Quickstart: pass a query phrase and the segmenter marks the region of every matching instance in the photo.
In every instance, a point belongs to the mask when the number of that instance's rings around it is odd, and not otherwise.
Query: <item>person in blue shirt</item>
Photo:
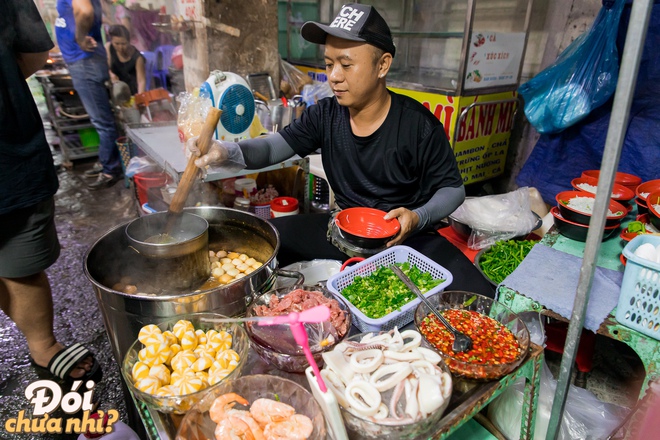
[[[101,31],[102,15],[102,7],[99,0],[57,0],[58,17],[55,24],[57,41],[72,78],[73,84],[100,138],[99,153],[99,161],[101,166],[93,170],[99,174],[97,180],[87,186],[92,190],[102,189],[113,185],[121,179],[122,172],[119,152],[115,144],[117,133],[106,84],[109,79],[106,51],[102,43]]]

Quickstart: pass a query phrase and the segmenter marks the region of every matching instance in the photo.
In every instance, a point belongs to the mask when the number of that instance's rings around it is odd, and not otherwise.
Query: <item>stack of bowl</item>
[[[660,229],[660,189],[658,189],[648,195],[647,200],[648,212],[650,222],[655,228]]]
[[[592,215],[592,211],[595,200],[595,193],[580,190],[582,191],[563,191],[556,195],[557,206],[551,209],[555,225],[561,234],[576,241],[586,241],[589,225]],[[611,213],[607,215],[604,231],[603,240],[608,238],[616,233],[623,219],[629,211],[625,206],[615,200],[611,200],[608,208]],[[587,203],[577,203],[578,201],[585,202],[585,198]]]
[[[647,200],[651,193],[656,193],[654,192],[660,191],[660,179],[655,179],[642,183],[637,187],[635,192],[637,197],[635,201],[637,205],[639,214],[644,214],[649,213],[649,204]]]

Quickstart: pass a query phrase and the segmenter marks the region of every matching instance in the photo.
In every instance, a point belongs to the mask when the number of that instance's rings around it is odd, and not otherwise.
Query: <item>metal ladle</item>
[[[470,351],[474,345],[471,338],[455,329],[437,310],[423,295],[419,289],[399,267],[395,265],[389,265],[390,269],[398,276],[411,291],[417,295],[420,299],[446,327],[454,336],[454,342],[452,348],[455,353]]]

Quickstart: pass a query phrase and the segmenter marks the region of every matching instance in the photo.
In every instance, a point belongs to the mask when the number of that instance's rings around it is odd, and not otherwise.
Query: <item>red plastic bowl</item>
[[[654,208],[654,205],[660,205],[660,190],[651,193],[647,198],[647,205],[649,213],[649,219],[652,225],[659,229],[660,229],[660,212]]]
[[[615,177],[615,183],[617,183],[627,187],[633,191],[634,191],[637,186],[642,183],[642,179],[639,177],[632,174],[621,172],[616,172]],[[598,179],[600,171],[598,170],[587,170],[582,173],[582,177],[590,177]]]
[[[570,221],[564,218],[557,207],[552,207],[551,210],[555,226],[561,234],[571,239],[578,241],[585,242],[587,237],[589,227],[586,225]],[[603,241],[616,234],[619,227],[619,224],[614,226],[607,226],[604,228]]]
[[[641,233],[633,232],[629,232],[627,226],[620,234],[620,238],[627,242],[629,242],[635,237]],[[636,217],[636,221],[639,221],[645,224],[649,224],[650,223],[649,214],[643,214]]]
[[[589,197],[595,201],[595,195],[584,191],[564,191],[557,194],[556,199],[558,206],[560,212],[564,218],[570,221],[584,225],[588,225],[591,218],[591,214],[581,212],[567,206],[566,203],[573,198],[578,197]],[[608,215],[606,219],[606,226],[618,226],[623,218],[627,215],[628,209],[620,203],[610,199],[609,210],[615,213],[620,212],[620,214],[612,216]]]
[[[335,218],[335,222],[343,236],[352,243],[358,246],[371,249],[383,246],[400,231],[400,224],[397,219],[385,220],[383,218],[387,213],[377,209],[361,207],[343,209]]]
[[[636,195],[638,199],[644,202],[644,205],[647,205],[646,201],[646,197],[643,196],[642,193],[651,193],[655,192],[660,191],[660,178],[655,180],[647,181],[638,186],[636,190]]]
[[[611,196],[612,199],[621,203],[625,204],[631,201],[635,196],[635,192],[629,188],[619,184],[614,183]],[[595,194],[582,188],[577,185],[586,184],[594,186],[598,186],[598,179],[589,177],[579,177],[581,178],[576,178],[571,181],[571,185],[576,189],[574,190],[586,192],[591,194]]]

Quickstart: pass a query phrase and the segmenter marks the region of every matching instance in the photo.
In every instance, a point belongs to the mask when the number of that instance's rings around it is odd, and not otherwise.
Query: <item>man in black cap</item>
[[[325,45],[324,57],[328,82],[335,95],[307,108],[300,117],[279,132],[266,137],[247,140],[237,143],[215,142],[208,154],[196,160],[198,167],[222,165],[227,159],[241,153],[248,168],[257,169],[285,160],[296,154],[304,157],[320,148],[323,166],[330,186],[334,192],[336,203],[340,208],[361,207],[377,208],[386,212],[386,219],[396,218],[401,226],[400,232],[386,245],[406,244],[424,254],[453,273],[452,289],[462,289],[493,296],[493,289],[464,255],[436,231],[434,225],[454,211],[464,200],[465,192],[456,161],[442,125],[429,110],[413,99],[387,90],[386,79],[396,51],[389,26],[373,6],[359,4],[345,4],[329,26],[309,21],[301,27],[301,36],[311,42]],[[281,246],[277,256],[280,265],[315,259],[346,259],[347,247],[332,240],[341,250],[325,239],[329,221],[327,214],[309,214],[272,219],[281,236]],[[193,141],[188,146],[194,154],[199,154]]]

